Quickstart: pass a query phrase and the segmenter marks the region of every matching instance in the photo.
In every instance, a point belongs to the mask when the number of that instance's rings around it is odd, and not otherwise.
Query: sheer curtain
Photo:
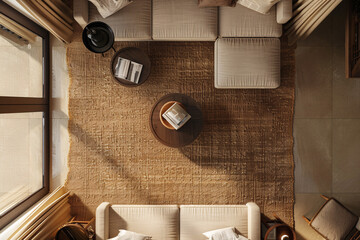
[[[72,11],[63,1],[59,0],[17,0],[18,3],[24,8],[36,19],[41,23],[41,25],[54,35],[56,37],[62,41],[66,43],[70,43],[72,38],[73,32],[72,22],[73,23]]]
[[[304,39],[310,35],[316,28],[336,7],[342,0],[295,0],[293,4],[293,16],[291,20],[285,25],[285,35],[287,35],[290,44],[294,44],[297,40]]]
[[[21,224],[8,239],[11,240],[41,239],[53,239],[55,235],[58,228],[67,222],[71,219],[70,210],[70,204],[68,203],[69,193],[64,187],[59,187],[43,199]]]

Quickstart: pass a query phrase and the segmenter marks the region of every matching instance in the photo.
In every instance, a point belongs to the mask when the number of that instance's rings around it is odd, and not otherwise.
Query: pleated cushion
[[[150,236],[155,240],[178,240],[179,228],[179,208],[175,205],[111,205],[109,211],[109,237],[114,237],[118,235],[120,229],[124,229],[135,232],[144,234]]]
[[[199,8],[197,5],[197,0],[153,0],[153,39],[155,40],[202,41],[200,40],[209,41],[214,41],[217,37],[217,21],[218,11],[216,7]]]
[[[89,22],[100,21],[104,22],[110,26],[114,32],[116,42],[117,41],[126,41],[147,40],[151,40],[151,1],[147,0],[133,0],[133,2],[124,8],[120,10],[112,15],[104,19],[99,13],[97,9],[93,4],[89,3]]]
[[[219,33],[220,37],[280,37],[282,34],[282,25],[277,23],[276,18],[276,7],[271,8],[268,14],[262,14],[254,11],[238,4],[234,8],[224,7],[220,7],[219,12]]]
[[[219,38],[215,44],[215,88],[276,88],[280,86],[280,40],[276,38]]]
[[[248,207],[245,205],[181,205],[180,208],[180,240],[198,240],[207,239],[202,233],[214,230],[219,229],[230,227],[234,227],[240,234],[246,237],[248,236]]]

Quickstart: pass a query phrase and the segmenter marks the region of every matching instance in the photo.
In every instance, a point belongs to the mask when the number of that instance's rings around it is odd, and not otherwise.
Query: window
[[[49,189],[49,33],[45,30],[0,0],[0,229],[22,213],[48,193]]]

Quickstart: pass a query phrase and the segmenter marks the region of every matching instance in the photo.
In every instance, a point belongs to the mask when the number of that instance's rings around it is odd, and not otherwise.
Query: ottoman
[[[280,70],[280,40],[277,38],[218,38],[215,43],[215,64],[214,62],[215,74],[214,79],[216,88],[234,89],[241,88],[276,88],[280,86],[280,79],[281,75]]]

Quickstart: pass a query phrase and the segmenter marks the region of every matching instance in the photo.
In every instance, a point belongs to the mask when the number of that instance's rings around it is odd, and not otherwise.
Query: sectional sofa
[[[260,208],[254,203],[248,203],[245,205],[147,205],[113,205],[107,202],[100,204],[96,211],[96,240],[103,240],[114,237],[118,234],[120,229],[123,229],[151,236],[153,240],[195,240],[208,239],[202,233],[213,230],[229,227],[234,227],[242,235],[251,240],[261,240]]]
[[[280,84],[280,38],[282,34],[282,24],[286,23],[292,16],[292,0],[282,0],[273,7],[268,14],[261,14],[237,4],[237,7],[215,7],[199,8],[196,0],[135,0],[129,5],[106,19],[102,18],[95,7],[86,0],[75,0],[74,5],[74,19],[83,27],[94,21],[102,21],[108,24],[114,31],[116,41],[215,41],[215,59],[214,66],[215,74],[214,79],[216,88],[277,88]]]

